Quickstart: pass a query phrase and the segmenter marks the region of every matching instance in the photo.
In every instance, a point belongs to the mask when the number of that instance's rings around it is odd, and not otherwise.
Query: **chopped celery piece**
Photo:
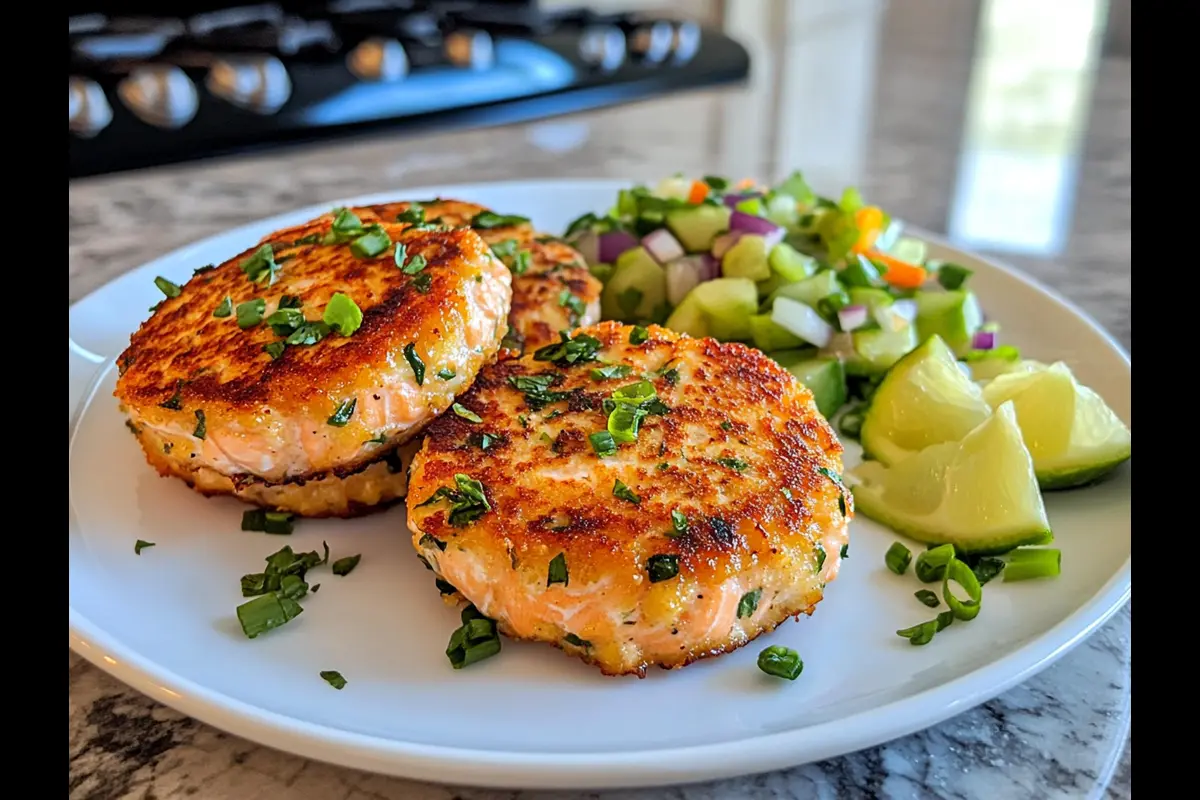
[[[722,275],[731,278],[746,278],[756,281],[768,279],[771,273],[768,263],[766,240],[762,237],[754,235],[744,235],[725,254],[722,260]]]
[[[665,216],[666,225],[688,252],[707,252],[718,234],[728,229],[731,211],[727,206],[701,205],[693,208],[675,209],[667,212]]]
[[[752,333],[749,319],[757,312],[757,292],[754,282],[745,278],[720,278],[698,284],[687,297],[694,297],[707,318],[711,335],[723,341],[736,340],[741,341],[750,340]]]
[[[625,252],[618,259],[601,295],[603,318],[630,322],[661,319],[667,311],[666,298],[665,273],[663,269],[644,248],[638,247]]]
[[[778,350],[783,350],[802,347],[807,343],[780,326],[772,320],[769,313],[753,315],[749,320],[751,331],[751,336],[755,347],[767,353]]]
[[[768,258],[768,262],[771,272],[789,283],[801,281],[813,275],[817,268],[817,263],[812,257],[801,253],[787,243],[780,243],[771,249]]]
[[[826,296],[842,291],[836,272],[832,270],[824,270],[811,277],[801,281],[784,286],[772,293],[767,302],[767,307],[772,307],[775,299],[783,297],[799,301],[815,308],[818,302]]]

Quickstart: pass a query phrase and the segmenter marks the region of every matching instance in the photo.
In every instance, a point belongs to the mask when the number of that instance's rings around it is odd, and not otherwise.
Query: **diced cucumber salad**
[[[878,207],[865,204],[856,189],[847,189],[838,200],[817,196],[797,171],[774,188],[709,176],[696,180],[672,176],[652,188],[640,186],[620,191],[613,207],[600,214],[587,213],[570,224],[565,237],[584,255],[593,274],[604,283],[602,317],[632,323],[655,322],[682,333],[750,344],[767,353],[809,386],[822,413],[831,418],[927,337],[937,333],[961,358],[973,361],[1012,360],[1018,357],[1012,347],[997,350],[997,326],[985,325],[979,303],[967,286],[971,270],[927,258],[924,242],[901,235],[901,226]]]

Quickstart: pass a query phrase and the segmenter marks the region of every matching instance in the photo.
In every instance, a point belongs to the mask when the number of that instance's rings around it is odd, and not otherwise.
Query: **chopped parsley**
[[[177,379],[174,392],[169,399],[158,405],[162,408],[170,410],[181,410],[182,406],[181,397],[181,393],[183,381]]]
[[[647,341],[649,337],[649,333],[646,327],[640,326],[634,326],[631,331],[629,337],[629,343],[632,345],[639,345]],[[641,292],[633,288],[632,291],[637,292],[637,300],[633,303],[634,309],[641,302]]]
[[[473,437],[481,450],[488,450],[493,446],[499,437],[490,433],[482,432],[477,437]]]
[[[455,370],[447,368],[441,368],[436,374],[437,377],[442,380],[451,380],[455,378],[456,374]]]
[[[517,215],[503,215],[497,214],[491,211],[486,210],[481,212],[471,219],[469,224],[471,228],[480,229],[491,229],[499,227],[506,227],[524,224],[529,222],[529,218]]]
[[[580,637],[572,633],[569,633],[564,636],[563,640],[566,644],[577,647],[588,648],[592,646],[591,642]]]
[[[730,431],[734,427],[730,421],[726,420],[721,422],[720,425],[721,429],[725,431]]]
[[[291,346],[309,346],[317,343],[327,336],[331,331],[330,326],[323,322],[305,322],[286,338],[285,344]]]
[[[689,522],[685,514],[677,509],[671,511],[672,528],[675,535],[681,535],[687,531],[689,526]]]
[[[575,326],[586,311],[586,306],[582,299],[578,297],[568,288],[564,288],[560,293],[558,300],[559,306],[567,309],[569,313],[569,317],[570,325]]]
[[[847,509],[845,497],[845,489],[841,477],[826,467],[819,467],[817,472],[829,478],[839,488],[839,509],[844,518],[847,514]]]
[[[569,572],[564,553],[559,553],[550,562],[548,568],[547,587],[557,583],[561,583],[565,586],[569,585]]]
[[[323,322],[331,329],[345,336],[350,336],[360,328],[364,315],[353,299],[343,293],[337,292],[331,297],[323,313]]]
[[[737,618],[747,618],[751,616],[756,612],[763,590],[759,588],[746,593],[741,597],[737,609]]]
[[[413,279],[411,284],[416,292],[423,294],[427,294],[431,290],[432,282],[432,274],[428,272],[419,272]]]
[[[320,677],[335,689],[340,690],[346,686],[347,682],[345,678],[338,671],[330,670],[324,670],[319,673]]]
[[[197,421],[193,433],[194,437],[201,440],[205,440],[207,431],[206,424],[206,418],[204,410],[197,409],[194,413]]]
[[[593,368],[590,372],[591,378],[597,381],[627,377],[632,371],[632,367],[625,364],[614,364],[596,368]]]
[[[277,336],[284,337],[291,335],[295,330],[305,323],[306,319],[301,311],[295,308],[284,307],[281,305],[278,309],[266,318],[266,322]]]
[[[458,416],[472,423],[482,423],[482,418],[477,414],[459,403],[455,402],[451,407],[453,412]]]
[[[735,457],[720,457],[715,460],[720,465],[739,473],[744,471],[749,467],[748,463]]]
[[[373,224],[365,229],[363,234],[354,239],[350,245],[351,252],[359,258],[374,258],[384,253],[391,244],[391,240],[386,230],[380,224]]]
[[[275,260],[273,244],[262,244],[253,254],[241,261],[240,268],[252,282],[265,286],[274,283],[278,266]]]
[[[294,514],[287,512],[269,511],[259,508],[247,510],[243,513],[240,530],[283,535],[290,535],[294,530]]]
[[[265,301],[260,298],[256,298],[249,301],[239,304],[236,309],[236,318],[239,328],[245,330],[256,326],[262,322],[265,309]]]
[[[573,338],[564,330],[560,335],[561,341],[538,349],[532,357],[537,361],[547,361],[561,365],[565,365],[588,362],[597,360],[596,355],[602,344],[597,338],[581,333]]]
[[[616,479],[612,490],[613,496],[634,504],[640,504],[641,498],[619,479]]]
[[[454,526],[461,527],[477,520],[492,508],[486,498],[482,483],[462,473],[455,474],[456,489],[441,487],[417,507],[428,505],[445,498],[450,504],[449,523]]]
[[[327,424],[337,427],[343,427],[349,422],[356,408],[356,398],[351,398],[339,404],[334,412],[327,420]]]
[[[181,287],[161,276],[157,276],[154,280],[156,287],[168,298],[173,298],[178,297],[181,293]]]
[[[425,373],[425,365],[416,350],[415,344],[411,343],[404,346],[403,353],[405,358],[409,364],[414,374],[415,379],[418,386],[423,385]]]
[[[530,409],[535,411],[540,410],[547,405],[567,399],[571,396],[571,392],[550,391],[550,387],[561,381],[561,375],[554,373],[549,373],[540,375],[524,376],[508,376],[509,384],[524,394],[526,403]]]
[[[219,305],[214,310],[212,316],[216,318],[225,318],[231,316],[233,312],[232,299],[226,295]]]
[[[667,554],[659,554],[649,557],[647,564],[647,569],[650,582],[655,583],[668,580],[678,575],[679,569],[677,555]]]
[[[915,598],[924,605],[930,608],[937,607],[940,603],[937,594],[930,590],[926,589],[919,589],[914,594]]]
[[[324,244],[333,244],[346,242],[359,236],[364,233],[364,227],[359,217],[352,212],[345,208],[338,208],[333,210],[334,218],[331,224],[331,230],[320,241]]]
[[[139,539],[135,541],[134,551],[136,555],[140,555],[143,550],[147,548],[156,546],[156,543]]]
[[[673,368],[669,368],[661,372],[661,376],[668,385],[672,387],[676,386],[678,383],[680,375],[677,369]]]
[[[516,254],[518,245],[516,239],[509,238],[501,240],[489,246],[494,256],[503,261],[512,257]]]
[[[827,554],[822,545],[817,545],[815,549],[816,561],[816,571],[819,572],[822,570],[827,558]]]
[[[402,223],[406,223],[413,226],[425,224],[425,212],[423,207],[418,203],[412,203],[409,207],[397,215],[396,221]]]
[[[425,270],[428,265],[426,258],[420,254],[415,254],[410,257],[401,265],[399,259],[402,257],[398,256],[398,264],[401,268],[402,272],[407,275],[417,275]],[[404,245],[397,245],[401,249]]]
[[[361,560],[361,554],[357,554],[352,556],[344,557],[333,562],[331,569],[334,575],[341,576],[345,576],[355,569]]]
[[[588,438],[591,446],[597,456],[603,458],[615,454],[618,449],[617,443],[608,431],[604,430],[590,434]]]

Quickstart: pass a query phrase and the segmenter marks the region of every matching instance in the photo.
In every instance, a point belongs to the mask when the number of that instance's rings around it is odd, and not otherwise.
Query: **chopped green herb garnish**
[[[173,298],[178,297],[181,293],[181,287],[161,276],[157,276],[154,280],[156,287],[168,298]]]
[[[1010,553],[1008,563],[1004,570],[1004,578],[1006,582],[1058,576],[1061,572],[1061,551],[1053,548],[1020,548]]]
[[[760,670],[768,675],[794,681],[803,671],[803,663],[796,650],[780,645],[773,645],[764,649],[758,656],[757,663]]]
[[[499,438],[493,434],[484,432],[473,437],[481,450],[487,450],[491,448]]]
[[[320,341],[330,333],[330,328],[325,322],[305,322],[286,338],[285,343],[290,346],[310,346]]]
[[[515,388],[524,394],[526,403],[531,410],[537,411],[550,404],[564,400],[570,397],[572,393],[549,391],[550,387],[561,381],[561,375],[553,373],[548,373],[539,375],[523,376],[510,375],[507,380]]]
[[[826,476],[839,488],[839,508],[843,517],[847,516],[847,508],[845,498],[845,490],[842,478],[831,470],[825,467],[819,467],[817,472]]]
[[[229,296],[225,296],[221,302],[213,312],[213,317],[218,318],[225,318],[231,316],[233,312],[232,300]]]
[[[458,472],[455,476],[457,489],[442,487],[437,490],[428,498],[417,506],[421,507],[445,499],[451,504],[448,520],[451,525],[459,527],[464,526],[478,519],[492,508],[487,500],[482,483]],[[446,549],[443,543],[441,549]]]
[[[526,273],[531,265],[531,253],[526,250],[521,250],[515,254],[510,264],[507,265],[514,276],[520,277]]]
[[[573,338],[565,331],[561,331],[560,335],[561,341],[556,344],[548,345],[538,349],[532,357],[537,361],[547,361],[561,365],[565,365],[595,361],[597,352],[603,346],[598,339],[582,333]]]
[[[372,438],[364,441],[364,444],[385,444],[389,441],[387,435],[383,433],[379,433],[379,434]]]
[[[456,374],[455,370],[447,368],[441,368],[436,374],[437,377],[442,380],[451,380],[455,378]]]
[[[516,255],[518,244],[516,239],[510,238],[499,241],[489,246],[494,256],[503,261]]]
[[[1005,568],[1005,562],[999,558],[989,557],[984,557],[978,559],[974,564],[968,563],[975,575],[981,585],[985,584],[999,575]]]
[[[529,222],[528,218],[517,215],[500,215],[493,212],[485,210],[473,217],[469,223],[470,227],[478,229],[491,229],[499,227],[506,227],[524,224]]]
[[[452,406],[452,411],[458,416],[472,423],[482,423],[482,418],[477,414],[459,403],[455,402]]]
[[[847,559],[849,554],[849,543],[843,544],[840,550],[840,557],[843,559]]]
[[[788,487],[783,487],[780,491],[782,495],[790,501],[794,499],[793,495],[791,491]]]
[[[720,425],[721,429],[725,431],[730,431],[734,427],[730,421],[726,420],[721,422]]]
[[[920,602],[926,606],[932,608],[937,607],[940,603],[936,593],[927,589],[922,589],[914,592],[914,597]]]
[[[134,551],[137,556],[146,548],[156,546],[156,543],[139,539],[135,541]]]
[[[687,516],[678,509],[673,509],[671,513],[672,526],[673,530],[676,534],[682,534],[688,530],[689,524]]]
[[[197,421],[193,433],[194,437],[201,440],[205,440],[207,431],[206,424],[206,419],[205,412],[198,408],[194,413]]]
[[[286,343],[281,341],[277,341],[275,342],[268,343],[263,346],[264,351],[268,353],[273,360],[276,360],[282,356],[286,348]]]
[[[285,624],[304,611],[297,602],[276,592],[272,592],[255,598],[238,606],[236,612],[244,633],[249,638],[255,638],[261,634]]]
[[[896,631],[897,635],[909,639],[911,645],[918,646],[924,645],[930,642],[939,628],[939,620],[932,620],[904,629]]]
[[[419,541],[420,546],[427,548],[432,546],[443,552],[446,551],[447,543],[438,539],[430,534],[423,534]]]
[[[337,427],[344,427],[350,420],[356,408],[356,398],[351,398],[340,403],[332,415],[327,420],[327,424]]]
[[[278,309],[297,309],[301,308],[303,304],[301,299],[298,296],[282,295],[278,303]]]
[[[951,263],[944,263],[937,267],[936,278],[939,284],[944,288],[948,290],[955,290],[960,289],[967,280],[973,275],[973,271],[959,265]]]
[[[915,566],[915,573],[919,580],[925,583],[941,581],[944,577],[946,568],[949,562],[955,559],[955,550],[952,544],[944,544],[927,550],[921,553],[917,558]]]
[[[403,350],[404,356],[413,371],[416,382],[419,387],[423,384],[425,373],[425,365],[416,350],[415,344],[411,343],[405,346]]]
[[[141,432],[139,427],[129,419],[127,417],[124,421],[124,423],[127,428],[133,435],[138,436]]]
[[[599,220],[594,213],[588,212],[575,219],[569,224],[564,233],[564,237],[570,237],[577,232],[589,228]]]
[[[212,264],[208,264],[200,267],[194,268],[193,272],[193,276],[199,275],[216,269],[216,265]]]
[[[569,585],[569,572],[564,553],[559,553],[550,561],[548,569],[547,585],[548,587],[556,583],[562,583],[564,586]]]
[[[425,270],[428,265],[426,258],[420,254],[414,254],[409,258],[402,268],[403,273],[409,275],[417,275]]]
[[[288,512],[270,511],[258,508],[245,511],[242,517],[241,530],[286,535],[294,532],[294,514]]]
[[[265,301],[260,298],[256,298],[238,305],[236,309],[236,318],[238,326],[242,329],[248,329],[258,325],[263,319],[263,315],[265,311]]]
[[[653,583],[665,581],[675,577],[679,571],[677,555],[669,554],[658,554],[649,557],[647,564],[647,569],[650,582]]]
[[[758,588],[744,594],[740,600],[737,609],[737,618],[746,618],[750,617],[756,612],[762,593],[762,589]]]
[[[593,368],[590,372],[591,378],[597,381],[627,377],[632,371],[632,367],[625,364],[614,364],[596,368]]]
[[[606,457],[615,454],[618,449],[617,444],[610,433],[606,430],[590,434],[588,438],[592,448],[598,457]]]
[[[528,428],[528,419],[526,415],[522,414],[517,416],[518,423],[520,424],[522,428]]]
[[[582,299],[578,297],[568,288],[564,288],[559,294],[558,303],[560,307],[568,308],[569,314],[569,319],[572,326],[576,325],[586,311],[586,306]]]
[[[943,581],[943,598],[956,618],[965,621],[973,620],[981,611],[982,587],[972,571],[965,563],[952,557],[945,566]],[[960,599],[951,589],[952,581],[962,587],[967,594],[967,599]],[[1006,573],[1006,580],[1013,579]],[[1011,563],[1008,569],[1012,569]]]
[[[702,181],[708,185],[712,189],[718,192],[724,191],[728,187],[728,183],[727,179],[717,176],[708,175],[703,177]]]
[[[276,336],[287,337],[307,321],[302,312],[296,308],[285,307],[281,305],[278,309],[266,318],[266,323],[270,325]]]
[[[431,290],[432,280],[432,274],[428,272],[421,272],[414,277],[411,284],[414,290],[421,294],[427,294]]]
[[[593,646],[590,641],[583,639],[572,633],[569,633],[565,635],[563,640],[566,644],[577,647],[587,648]]]
[[[907,570],[912,560],[912,555],[910,550],[906,546],[899,542],[894,542],[885,554],[885,563],[888,569],[898,575],[903,575]]]
[[[350,336],[361,327],[364,314],[352,298],[338,291],[331,297],[325,309],[322,321],[332,329],[344,336]]]
[[[815,571],[819,573],[822,570],[827,558],[827,554],[823,546],[819,545],[815,547],[816,567]]]
[[[425,212],[419,203],[412,203],[403,211],[397,215],[396,222],[405,223],[415,226],[425,224]]]
[[[629,487],[620,480],[616,479],[612,490],[613,496],[634,504],[640,504],[641,500],[639,496],[632,491]]]
[[[340,690],[346,686],[347,682],[345,678],[338,671],[330,670],[326,670],[319,673],[320,677],[335,689]]]
[[[647,341],[649,337],[648,329],[642,326],[634,326],[631,331],[629,337],[629,341],[631,345],[639,345]],[[641,294],[639,290],[637,300],[634,304],[634,309],[641,301]],[[637,291],[635,288],[633,291]]]
[[[662,472],[660,471],[665,471],[670,468],[670,464],[667,462],[662,462],[656,465],[656,470]]]
[[[275,260],[273,247],[270,243],[262,245],[252,254],[240,262],[240,268],[252,282],[262,285],[271,285],[275,280],[278,265]]]
[[[446,652],[453,668],[460,669],[497,654],[501,648],[501,641],[494,621],[484,617],[472,604],[463,609],[461,617],[463,624],[451,636]]]
[[[177,380],[174,393],[170,398],[159,405],[162,408],[170,410],[181,410],[182,406],[181,398],[182,380]]]
[[[746,470],[749,466],[747,462],[735,457],[720,457],[715,460],[720,465],[739,473]]]
[[[384,253],[391,244],[391,240],[386,230],[381,225],[375,224],[365,229],[364,233],[353,240],[350,245],[351,251],[360,258],[374,258]]]
[[[332,565],[331,569],[334,575],[341,576],[345,576],[355,569],[361,559],[361,554],[357,554],[352,556],[344,557],[335,561]]]

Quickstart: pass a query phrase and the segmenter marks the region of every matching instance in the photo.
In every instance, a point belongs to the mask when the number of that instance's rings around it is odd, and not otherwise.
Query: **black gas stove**
[[[490,125],[596,107],[675,90],[741,80],[749,73],[746,49],[724,35],[691,22],[625,14],[601,14],[582,9],[541,11],[533,0],[332,0],[239,6],[198,2],[70,3],[69,50],[69,176],[76,177],[187,160],[256,147],[319,138],[381,124],[404,127]]]

